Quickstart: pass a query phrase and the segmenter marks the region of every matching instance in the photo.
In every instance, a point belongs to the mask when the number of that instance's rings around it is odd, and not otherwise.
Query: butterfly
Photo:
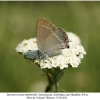
[[[68,35],[67,35],[65,30],[59,27],[57,27],[54,25],[49,21],[45,19],[38,19],[36,29],[37,36],[36,41],[37,39],[37,44],[39,51],[42,55],[43,56],[45,57],[50,56],[48,57],[53,56],[60,53],[62,49],[69,48],[69,42]]]

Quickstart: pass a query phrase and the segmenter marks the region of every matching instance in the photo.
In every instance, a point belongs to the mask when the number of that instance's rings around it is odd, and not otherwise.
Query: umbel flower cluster
[[[39,54],[38,48],[37,45],[36,38],[32,38],[30,39],[24,40],[20,43],[17,46],[15,50],[19,53],[23,55],[25,58],[30,60],[34,62],[35,63],[37,63],[40,67],[42,69],[49,68],[47,69],[56,68],[60,67],[58,68],[62,69],[67,68],[70,66],[74,68],[77,68],[80,63],[81,63],[81,59],[83,59],[83,58],[86,53],[86,51],[85,51],[83,46],[81,45],[81,41],[79,37],[73,33],[71,32],[66,32],[70,41],[69,42],[69,48],[62,49],[61,53],[52,57],[41,58]]]

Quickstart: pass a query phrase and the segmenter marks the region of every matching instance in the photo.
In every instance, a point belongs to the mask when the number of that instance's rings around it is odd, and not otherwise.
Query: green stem
[[[57,85],[58,81],[58,77],[59,71],[58,72],[55,68],[54,70],[55,75],[54,78],[55,89],[57,93],[58,91],[58,83]]]
[[[52,84],[53,86],[52,81],[49,75],[47,75],[48,80],[48,84],[46,88],[45,92],[50,92],[52,89]]]
[[[56,92],[58,92],[58,88],[57,81],[57,76],[55,76],[55,88]]]
[[[52,89],[53,83],[52,79],[52,75],[48,72],[48,69],[44,70],[47,76],[48,82],[48,84],[46,88],[45,92],[50,92]]]
[[[52,90],[53,84],[55,87],[55,92],[56,92],[60,91],[58,89],[58,82],[62,75],[63,71],[59,69],[55,68],[51,69],[43,69],[43,70],[46,74],[48,80],[48,84],[46,88],[45,92],[51,92]]]

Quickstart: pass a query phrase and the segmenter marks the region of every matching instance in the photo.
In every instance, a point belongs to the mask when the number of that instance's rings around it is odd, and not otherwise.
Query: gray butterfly
[[[66,33],[64,29],[60,28],[58,28],[55,26],[49,21],[45,19],[38,19],[37,24],[37,30],[36,28],[37,32],[37,44],[39,51],[42,55],[43,57],[52,56],[53,56],[60,53],[62,49],[69,48],[69,42],[68,35]]]

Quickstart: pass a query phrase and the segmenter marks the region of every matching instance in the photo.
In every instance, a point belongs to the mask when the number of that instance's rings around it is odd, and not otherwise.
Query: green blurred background
[[[100,50],[100,18],[100,2],[66,2],[68,1],[62,2],[46,2],[41,1],[43,2],[0,2],[0,92],[44,92],[45,89],[47,84],[47,80],[45,76],[42,76],[43,72],[42,70],[41,70],[34,64],[25,59],[24,58],[23,56],[18,54],[15,50],[15,48],[22,40],[31,38],[36,36],[36,23],[38,18],[45,18],[49,20],[54,24],[59,27],[63,27],[66,31],[73,32],[79,36],[85,49],[87,53],[87,54],[82,61],[78,68],[70,68],[66,69],[64,76],[62,78],[59,83],[60,84],[59,88],[64,89],[68,92],[100,92]]]

